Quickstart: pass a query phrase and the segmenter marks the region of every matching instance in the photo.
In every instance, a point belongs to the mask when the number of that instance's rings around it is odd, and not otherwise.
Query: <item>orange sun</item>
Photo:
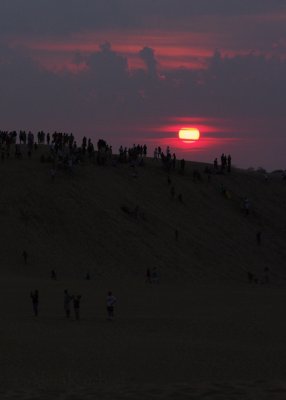
[[[193,127],[189,127],[187,128],[183,128],[179,131],[178,135],[181,140],[185,142],[193,142],[199,140],[200,136],[200,133],[198,129]]]

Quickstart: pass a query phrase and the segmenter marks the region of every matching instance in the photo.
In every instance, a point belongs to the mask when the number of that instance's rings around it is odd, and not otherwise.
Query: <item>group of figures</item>
[[[146,283],[153,284],[151,283],[159,284],[160,280],[159,273],[156,267],[153,267],[151,271],[149,268],[147,268],[146,273]]]
[[[220,170],[222,173],[225,169],[226,170],[229,172],[231,172],[231,165],[232,159],[230,153],[228,156],[225,154],[223,152],[220,158],[221,159]],[[219,169],[218,160],[219,159],[215,158],[213,166],[215,171],[218,171]]]
[[[71,309],[73,305],[74,315],[76,320],[80,320],[80,306],[82,297],[83,296],[79,294],[75,295],[70,294],[66,288],[64,291],[64,311],[67,319],[71,318]],[[106,301],[106,305],[108,320],[113,320],[114,316],[114,307],[117,301],[116,297],[115,297],[110,290],[107,295]],[[38,318],[39,304],[39,292],[36,288],[34,291],[31,291],[30,296],[32,303],[34,316]]]
[[[119,149],[119,162],[129,162],[141,160],[147,157],[147,148],[146,144],[142,145],[138,144],[137,145],[133,144],[133,146],[128,148],[121,145]]]
[[[251,285],[256,284],[269,285],[270,283],[270,279],[269,274],[270,272],[268,267],[265,267],[263,273],[262,277],[257,277],[256,274],[253,273],[249,271],[247,272],[248,280]]]

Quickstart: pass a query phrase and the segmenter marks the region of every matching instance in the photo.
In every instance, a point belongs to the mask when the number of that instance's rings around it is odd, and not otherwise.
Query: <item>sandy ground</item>
[[[93,399],[186,399],[286,399],[286,326],[285,311],[286,295],[284,287],[212,286],[176,282],[151,285],[138,281],[59,281],[7,278],[1,281],[1,325],[0,336],[1,356],[0,367],[1,399]],[[64,288],[83,295],[81,307],[81,320],[65,320],[63,306],[63,292]],[[118,299],[115,321],[109,322],[106,318],[105,301],[106,293],[111,288]],[[38,318],[33,317],[29,294],[30,290],[37,288],[40,293],[40,310]]]
[[[73,177],[60,169],[53,183],[49,177],[50,164],[40,163],[39,152],[29,160],[7,160],[0,166],[0,221],[1,251],[0,282],[0,399],[178,399],[281,399],[286,400],[286,328],[285,217],[286,186],[279,176],[272,176],[267,184],[262,174],[234,170],[231,174],[213,175],[209,183],[203,171],[204,165],[189,163],[185,176],[174,170],[171,176],[177,194],[183,193],[184,203],[171,198],[165,172],[160,164],[147,159],[146,168],[138,169],[138,176],[135,180],[128,165],[102,168],[87,162],[75,171]],[[63,289],[67,289],[73,294],[82,294],[81,321],[65,318],[63,306]],[[107,321],[105,302],[108,289],[118,298],[115,321]],[[254,273],[261,282],[266,266],[270,272],[271,287],[260,285],[251,288],[247,281],[247,271]],[[157,266],[162,277],[160,285],[146,285],[144,275],[147,267]],[[33,317],[30,291],[38,288],[40,295],[39,318]],[[245,196],[250,197],[251,209],[248,217],[242,212],[241,202]],[[122,211],[122,205],[131,210],[138,206],[140,211],[136,218]],[[202,182],[193,182],[193,168],[201,168]],[[56,270],[60,281],[53,282],[49,279],[51,268]],[[25,248],[29,255],[28,265],[24,265],[22,253]],[[257,231],[262,231],[262,245],[256,243]],[[93,278],[90,282],[82,279],[88,270]],[[227,188],[229,196],[222,196],[221,186]],[[177,241],[174,235],[176,228],[180,234]]]

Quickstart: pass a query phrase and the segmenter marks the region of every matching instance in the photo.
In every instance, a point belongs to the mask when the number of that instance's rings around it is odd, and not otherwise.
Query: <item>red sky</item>
[[[58,3],[54,0],[40,6],[36,0],[26,0],[25,5],[19,0],[15,0],[0,8],[2,19],[0,30],[0,83],[5,101],[0,114],[4,130],[15,128],[74,131],[80,138],[85,134],[95,137],[103,133],[116,146],[122,142],[148,142],[151,149],[160,143],[170,143],[175,151],[187,158],[211,160],[221,152],[234,152],[237,164],[245,167],[264,165],[268,168],[284,168],[284,109],[286,93],[285,71],[286,39],[286,7],[281,0],[254,0],[247,2],[232,0],[137,0],[109,0],[86,0],[84,8],[75,1]],[[180,127],[188,125],[199,127],[202,134],[200,142],[187,145],[178,141],[177,134]],[[108,41],[112,47],[99,47]]]
[[[214,31],[209,32],[156,30],[135,30],[123,31],[109,30],[80,32],[64,37],[37,37],[29,35],[11,36],[6,39],[10,47],[22,47],[31,53],[33,58],[37,60],[41,66],[58,71],[65,69],[76,71],[73,61],[75,53],[79,53],[83,55],[88,55],[96,51],[101,43],[108,42],[112,44],[113,50],[127,57],[130,69],[139,68],[144,65],[138,56],[138,52],[145,46],[153,48],[161,69],[169,69],[182,67],[194,69],[205,68],[207,61],[213,54],[215,50],[219,49],[222,55],[231,57],[237,55],[245,55],[253,52],[270,56],[277,54],[277,47],[285,47],[284,51],[279,52],[280,57],[286,57],[286,40],[280,39],[270,44],[267,49],[263,48],[264,42],[260,44],[255,48],[251,42],[243,41],[238,37],[230,40],[229,35],[219,27]],[[280,20],[285,17],[278,15],[266,16],[261,15],[254,18],[246,17],[239,21],[235,21],[235,24],[241,24],[250,20],[251,24],[264,23],[268,21],[267,17],[274,21]],[[216,24],[212,17],[209,22],[206,18],[205,23]]]

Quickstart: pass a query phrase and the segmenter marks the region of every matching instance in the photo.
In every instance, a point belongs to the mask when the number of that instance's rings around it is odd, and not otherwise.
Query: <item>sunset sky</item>
[[[115,152],[121,144],[131,147],[135,143],[147,144],[150,156],[155,146],[165,147],[169,145],[178,158],[211,162],[223,152],[232,155],[234,165],[245,168],[262,166],[269,170],[286,168],[286,4],[283,0],[36,0],[0,0],[0,87],[1,93],[0,130],[18,129],[73,132],[77,138],[90,137],[95,141],[102,137],[112,144]],[[201,131],[201,140],[187,145],[178,139],[178,130],[189,125]]]

